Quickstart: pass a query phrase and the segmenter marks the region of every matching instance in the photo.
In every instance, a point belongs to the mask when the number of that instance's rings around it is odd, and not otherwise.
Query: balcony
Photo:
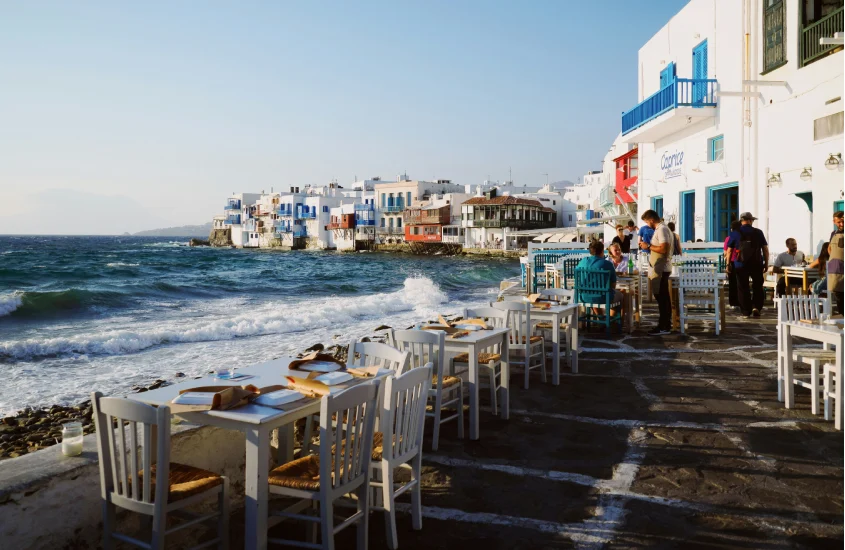
[[[356,225],[359,226],[375,226],[375,220],[373,219],[360,219],[360,218],[356,220]]]
[[[801,57],[801,66],[805,66],[823,57],[829,53],[837,49],[841,49],[840,45],[820,45],[820,39],[826,37],[833,37],[836,32],[843,32],[843,12],[845,8],[840,8],[817,21],[805,26],[801,31],[800,39]]]
[[[374,205],[370,204],[355,204],[353,209],[357,212],[358,211],[373,211],[374,209]]]
[[[599,206],[603,208],[611,206],[616,203],[615,186],[606,185],[601,188],[599,196]]]
[[[397,235],[404,236],[404,228],[400,227],[377,227],[377,233],[381,235]]]
[[[317,215],[316,216],[316,212],[304,212],[298,217],[301,219],[316,219]]]
[[[379,207],[379,212],[394,213],[400,213],[405,209],[404,205],[391,205],[387,206],[383,206]]]
[[[692,79],[676,78],[672,83],[647,98],[632,109],[622,114],[622,126],[623,142],[632,143],[652,143],[679,131],[690,124],[715,117],[717,101],[716,99],[717,81],[713,79]]]
[[[554,222],[535,220],[507,219],[494,219],[490,220],[473,220],[470,226],[478,228],[502,228],[506,227],[512,229],[537,229],[554,227]]]
[[[355,225],[354,221],[344,220],[345,221],[329,223],[325,227],[326,230],[343,229],[354,229]]]
[[[226,225],[239,225],[241,224],[241,220],[240,216],[229,216],[229,217],[225,219],[223,223]]]
[[[292,217],[294,213],[293,211],[289,209],[280,208],[275,210],[276,214],[282,217]]]
[[[229,203],[224,207],[224,211],[233,210],[239,210],[242,208],[241,207],[240,203]]]

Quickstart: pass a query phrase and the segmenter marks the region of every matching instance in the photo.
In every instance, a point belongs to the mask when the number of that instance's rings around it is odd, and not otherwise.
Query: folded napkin
[[[313,378],[313,380],[321,382],[328,386],[331,386],[347,382],[353,379],[353,376],[347,372],[330,372],[321,374]]]
[[[380,367],[375,366],[373,367],[353,367],[347,368],[346,372],[354,376],[364,378],[374,377],[378,375],[380,371]]]
[[[464,330],[459,330],[459,331],[449,334],[449,338],[456,339],[462,338],[470,335],[470,331]]]
[[[252,402],[262,405],[273,407],[283,405],[302,399],[303,395],[295,390],[287,389],[282,389],[259,395]]]
[[[178,396],[170,402],[171,413],[204,411],[213,410],[226,410],[241,406],[247,403],[259,393],[258,387],[250,385],[244,386],[211,386],[191,388],[180,391]]]
[[[800,319],[799,322],[801,323],[817,325],[822,323],[817,319]]]

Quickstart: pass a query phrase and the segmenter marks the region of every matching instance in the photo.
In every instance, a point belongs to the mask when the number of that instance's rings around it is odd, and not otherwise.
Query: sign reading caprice
[[[661,169],[663,172],[664,179],[668,179],[681,176],[682,175],[684,154],[683,151],[676,151],[673,153],[664,152],[661,158]]]

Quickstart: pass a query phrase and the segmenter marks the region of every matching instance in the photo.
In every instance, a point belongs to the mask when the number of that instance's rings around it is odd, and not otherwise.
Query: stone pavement
[[[774,365],[776,340],[774,311],[768,309],[761,319],[743,320],[728,314],[728,326],[718,338],[709,327],[693,323],[687,336],[648,337],[643,329],[624,336],[584,335],[579,374],[563,374],[559,388],[544,383],[534,373],[529,391],[517,386],[512,392],[512,418],[505,422],[487,412],[482,413],[480,442],[458,441],[453,423],[444,425],[439,451],[431,452],[427,437],[424,454],[423,531],[413,531],[408,513],[398,514],[399,546],[407,550],[457,549],[624,548],[843,548],[843,434],[809,411],[809,392],[796,388],[797,408],[787,411],[777,400]],[[382,515],[374,513],[370,525],[370,549],[386,548]],[[352,527],[337,537],[337,548],[354,548],[355,531]],[[243,525],[235,520],[232,532],[233,549],[241,546]],[[303,527],[281,525],[287,535],[305,532]],[[409,499],[401,497],[401,510],[407,510]]]

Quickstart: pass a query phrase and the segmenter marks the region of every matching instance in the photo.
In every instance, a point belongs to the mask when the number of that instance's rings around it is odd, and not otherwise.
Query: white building
[[[249,235],[246,229],[247,223],[251,216],[249,208],[261,195],[257,193],[237,193],[231,195],[227,200],[224,210],[223,226],[230,229],[230,236],[232,243],[236,246],[242,246],[249,241]]]
[[[756,225],[765,231],[774,251],[780,248],[787,235],[807,244],[813,227],[813,249],[828,235],[831,214],[842,189],[841,162],[828,172],[824,162],[842,151],[842,53],[824,54],[809,60],[807,51],[816,52],[821,27],[830,32],[842,30],[842,3],[802,2],[795,0],[692,0],[639,50],[638,103],[622,115],[622,141],[639,147],[638,211],[654,208],[668,221],[675,221],[682,240],[723,241],[740,212],[750,211],[760,218]],[[800,192],[814,204],[813,222]],[[809,14],[809,4],[819,5],[826,14]],[[820,26],[811,22],[824,16],[827,22]],[[751,38],[746,52],[746,32]],[[772,223],[777,218],[788,223]]]
[[[433,196],[447,193],[462,192],[464,188],[447,180],[439,180],[435,182],[419,180],[411,180],[405,175],[400,175],[396,183],[379,183],[374,185],[374,190],[379,216],[376,233],[383,242],[401,242],[404,237],[404,230],[402,224],[402,214],[406,207],[411,205],[416,201],[428,200]]]

